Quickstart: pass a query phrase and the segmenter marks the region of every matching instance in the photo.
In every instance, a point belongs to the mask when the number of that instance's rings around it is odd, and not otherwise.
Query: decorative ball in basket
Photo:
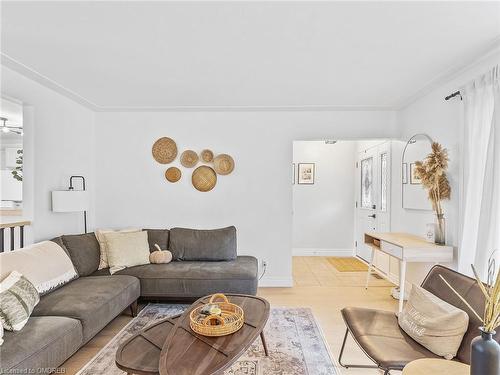
[[[228,298],[223,294],[218,293],[211,296],[208,304],[217,306],[211,306],[203,305],[192,310],[190,314],[190,326],[193,331],[201,335],[215,337],[228,335],[237,331],[243,326],[244,320],[244,313],[241,307],[229,302]],[[207,311],[207,307],[211,314],[207,315],[202,312]]]

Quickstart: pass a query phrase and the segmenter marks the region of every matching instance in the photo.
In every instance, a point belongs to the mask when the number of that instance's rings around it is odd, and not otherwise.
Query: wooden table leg
[[[400,265],[400,270],[399,291],[399,306],[398,310],[400,313],[402,312],[405,293],[405,284],[406,264],[406,260],[402,259]]]
[[[366,281],[365,288],[366,289],[368,289],[369,281],[371,273],[371,271],[373,264],[375,250],[372,246],[371,248],[371,253],[370,260],[368,268]]]
[[[263,330],[260,334],[260,336],[263,346],[265,354],[266,357],[270,356],[269,355],[266,341],[264,335]]]

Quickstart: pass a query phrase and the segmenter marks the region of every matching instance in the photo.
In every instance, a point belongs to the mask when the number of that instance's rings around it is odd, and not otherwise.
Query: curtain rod
[[[454,97],[459,96],[460,96],[460,100],[462,100],[462,96],[460,91],[457,91],[445,97],[446,102],[447,101]]]

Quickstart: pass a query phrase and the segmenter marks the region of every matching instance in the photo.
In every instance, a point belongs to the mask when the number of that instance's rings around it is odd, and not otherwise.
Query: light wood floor
[[[358,306],[396,311],[398,302],[390,296],[390,290],[393,285],[384,280],[377,279],[372,276],[368,290],[364,288],[367,273],[361,272],[339,272],[323,257],[293,257],[293,268],[294,288],[259,288],[258,295],[268,299],[272,306],[299,307],[307,307],[311,308],[325,336],[333,356],[337,358],[345,331],[345,327],[339,311],[346,306]],[[82,367],[124,327],[132,318],[125,313],[116,318],[95,337],[60,367],[65,368],[66,374],[75,374]],[[346,363],[358,363],[372,364],[349,338],[344,357]],[[363,369],[341,369],[342,375],[380,374],[379,370]]]

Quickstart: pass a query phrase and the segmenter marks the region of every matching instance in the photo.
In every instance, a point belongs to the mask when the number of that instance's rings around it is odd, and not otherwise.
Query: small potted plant
[[[500,344],[492,337],[496,334],[496,330],[500,325],[500,271],[495,274],[495,263],[492,255],[489,260],[488,265],[488,275],[486,285],[482,282],[473,265],[472,267],[477,283],[483,294],[485,299],[485,306],[482,318],[474,309],[447,281],[444,277],[440,275],[441,278],[446,284],[464,303],[481,322],[483,326],[479,327],[480,335],[474,338],[471,343],[471,375],[500,375]]]
[[[435,243],[443,246],[446,242],[445,218],[442,205],[442,201],[450,199],[451,193],[451,188],[446,173],[448,166],[448,151],[436,142],[432,142],[432,152],[422,161],[415,162],[415,173],[421,180],[423,186],[428,192],[428,197],[436,214]]]

